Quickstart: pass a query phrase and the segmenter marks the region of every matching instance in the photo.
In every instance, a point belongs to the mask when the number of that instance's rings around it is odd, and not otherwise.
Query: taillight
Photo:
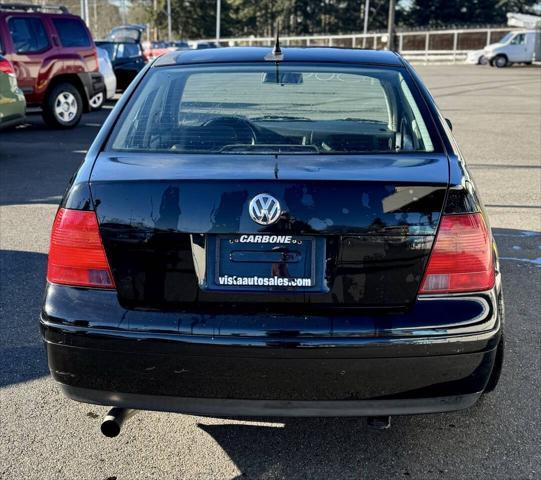
[[[15,71],[12,64],[6,59],[4,58],[0,58],[0,72],[1,72],[8,75],[15,76]]]
[[[114,282],[101,239],[96,216],[93,211],[87,211],[73,210],[61,208],[57,213],[52,229],[48,263],[47,280],[52,283],[99,288],[115,288]]]
[[[491,235],[480,213],[467,214],[443,215],[440,226],[419,293],[423,294],[432,293],[451,293],[488,290],[494,285],[495,277],[492,252]]]

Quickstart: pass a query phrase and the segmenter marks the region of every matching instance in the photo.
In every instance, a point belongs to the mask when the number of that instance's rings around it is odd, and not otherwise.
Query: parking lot
[[[65,132],[46,129],[39,115],[30,115],[24,126],[0,133],[0,479],[269,479],[347,479],[446,478],[532,479],[541,477],[541,348],[541,68],[520,67],[503,69],[459,65],[417,67],[446,116],[452,120],[455,134],[474,174],[489,213],[501,257],[506,301],[506,327],[507,354],[500,386],[471,409],[457,413],[393,418],[392,429],[380,432],[368,430],[363,419],[302,419],[242,421],[145,412],[132,418],[117,439],[106,439],[98,429],[107,408],[75,403],[64,398],[49,376],[37,325],[45,279],[46,259],[51,222],[67,182],[78,166],[111,107],[85,116],[77,129]]]

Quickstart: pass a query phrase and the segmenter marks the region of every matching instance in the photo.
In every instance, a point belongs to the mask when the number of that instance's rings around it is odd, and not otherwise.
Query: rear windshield
[[[192,153],[244,153],[333,154],[387,152],[432,152],[434,146],[421,111],[404,77],[398,69],[347,67],[262,63],[262,64],[192,67],[157,68],[150,72],[121,117],[113,133],[110,147],[117,151]]]

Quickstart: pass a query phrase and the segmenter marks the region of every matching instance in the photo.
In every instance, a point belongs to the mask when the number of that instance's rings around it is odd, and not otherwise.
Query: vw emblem
[[[264,193],[255,196],[249,203],[249,213],[253,221],[262,225],[269,225],[275,223],[279,218],[281,214],[281,209],[279,201],[271,195]]]

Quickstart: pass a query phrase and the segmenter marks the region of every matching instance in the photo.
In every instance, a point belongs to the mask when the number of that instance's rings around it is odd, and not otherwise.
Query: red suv
[[[105,89],[103,78],[98,69],[98,60],[96,48],[90,32],[80,17],[70,14],[65,7],[42,7],[34,5],[8,4],[0,4],[0,51],[14,66],[19,86],[25,94],[28,107],[42,107],[43,117],[48,125],[58,128],[71,128],[79,123],[82,113],[91,110],[89,99]]]

